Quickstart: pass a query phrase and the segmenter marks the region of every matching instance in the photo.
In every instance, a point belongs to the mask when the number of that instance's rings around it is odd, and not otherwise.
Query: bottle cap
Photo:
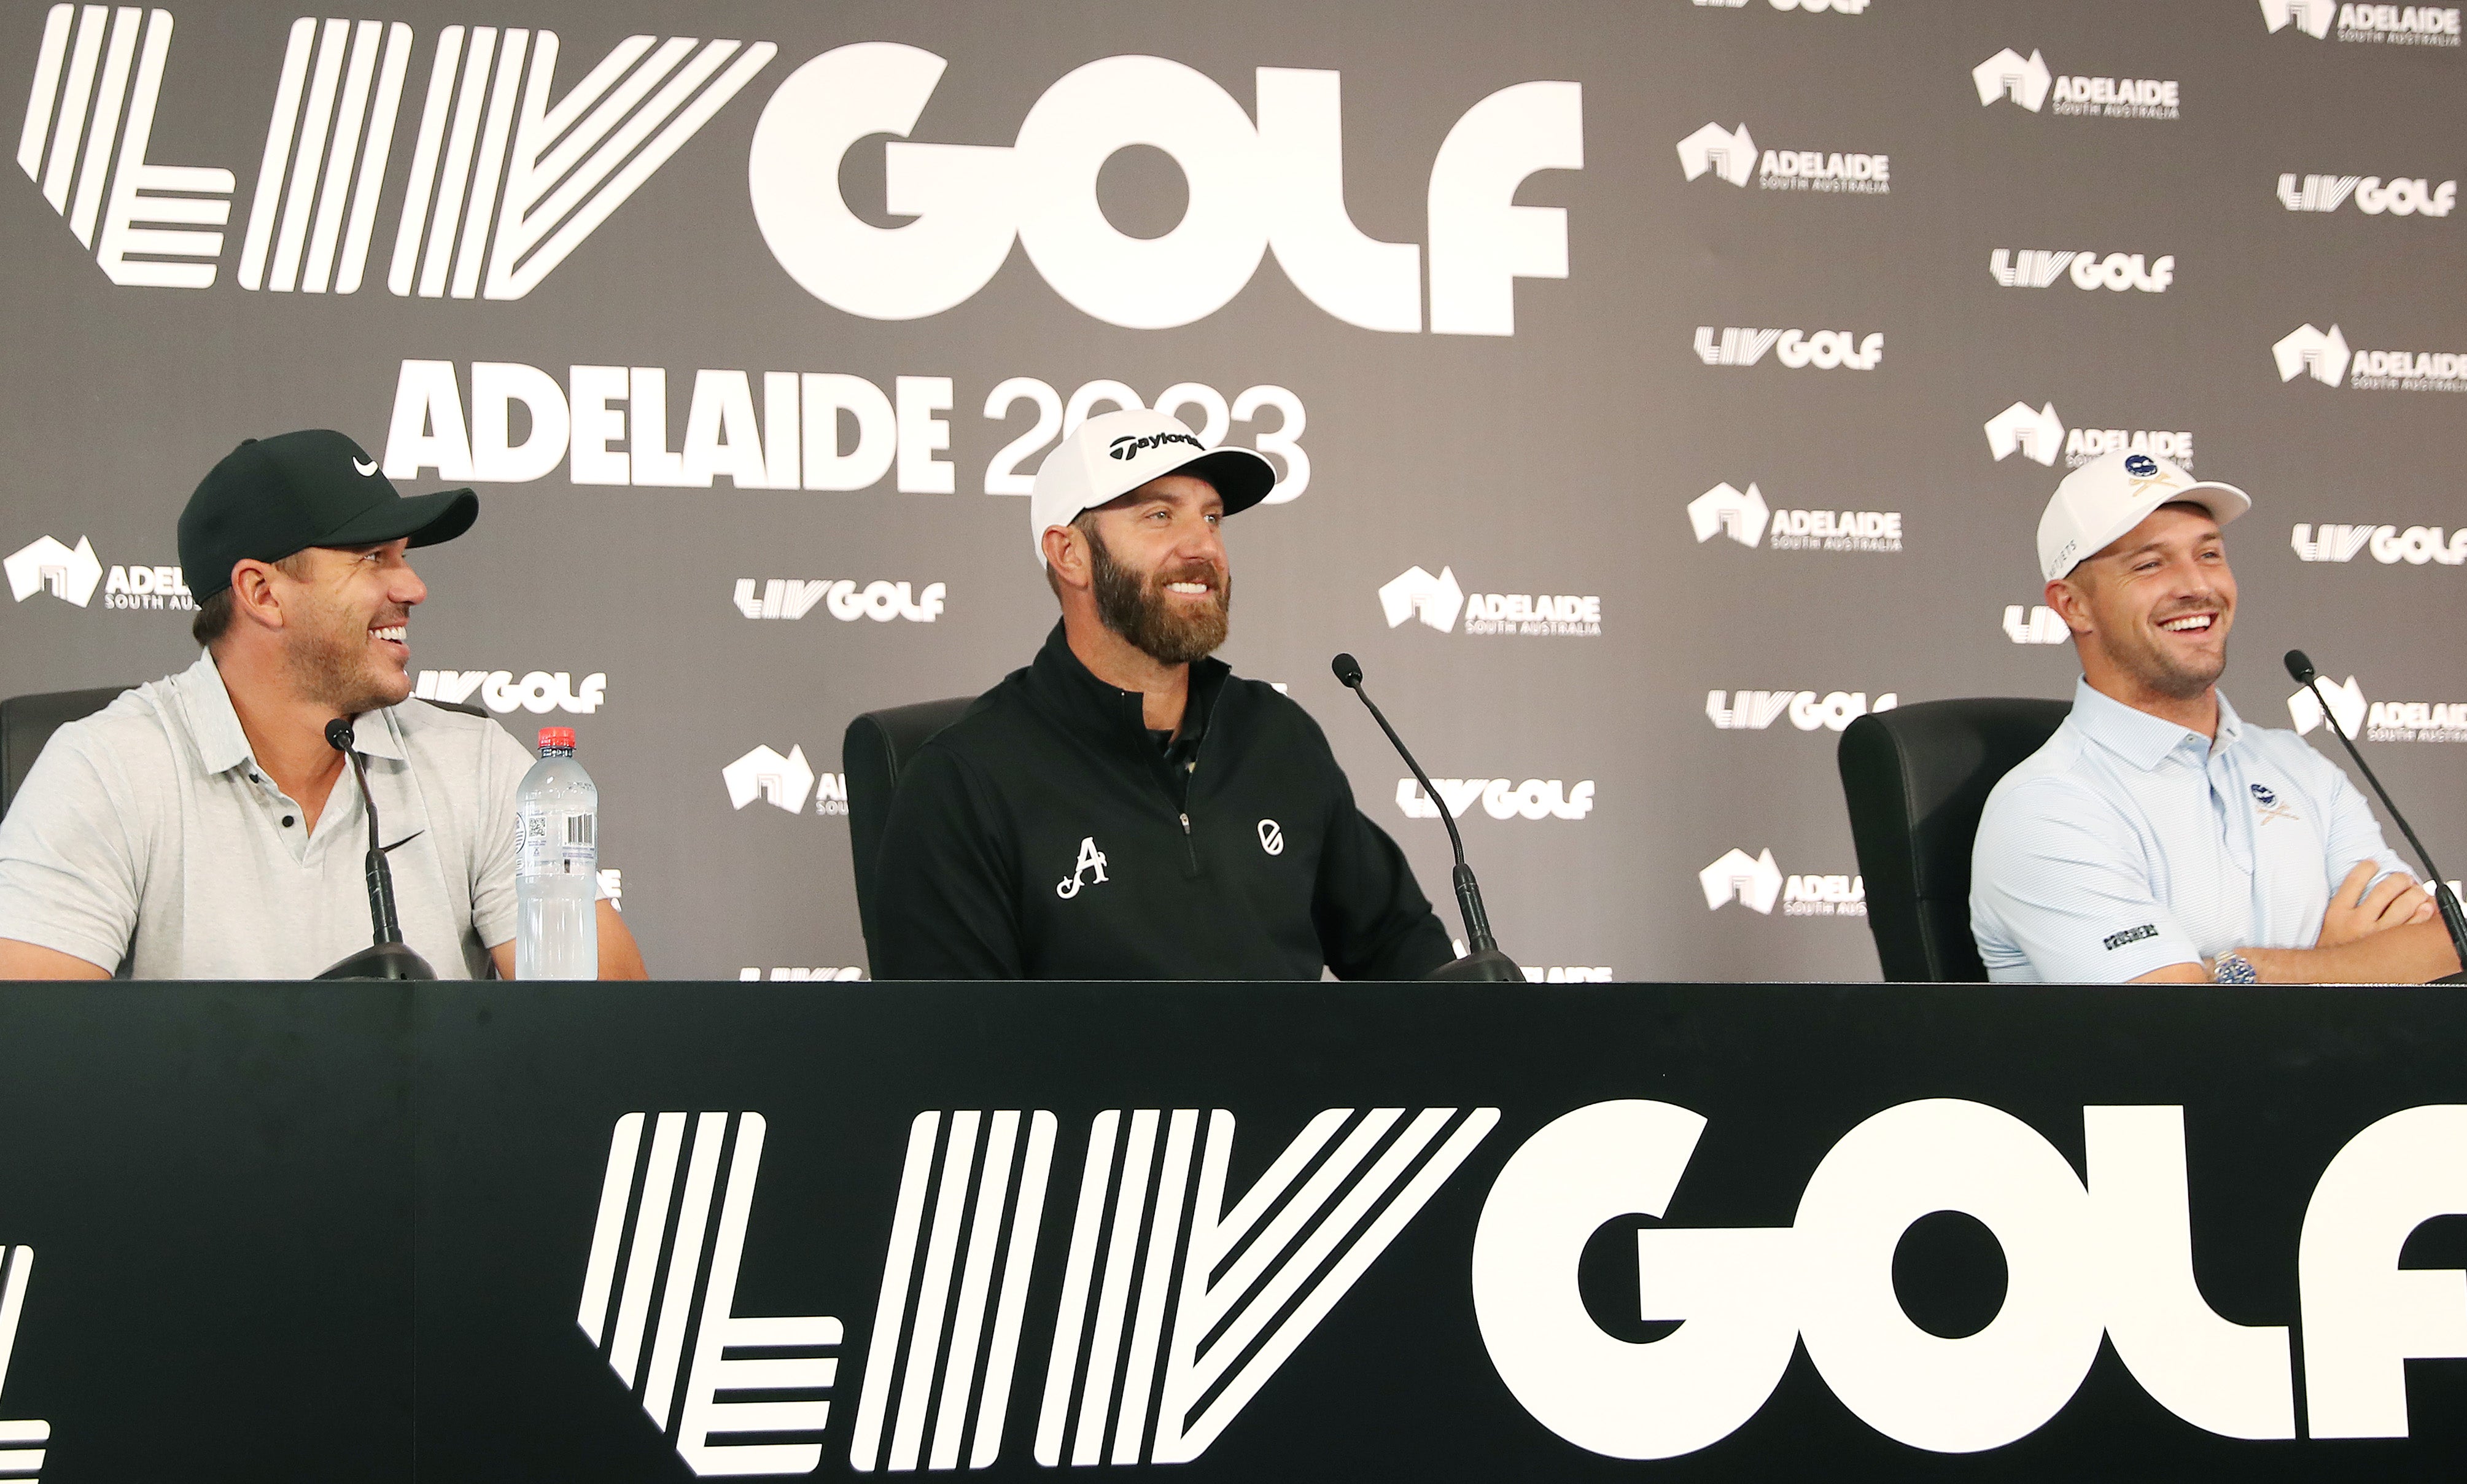
[[[557,727],[541,728],[538,734],[538,744],[542,749],[560,748],[570,752],[576,747],[575,732],[571,728]]]

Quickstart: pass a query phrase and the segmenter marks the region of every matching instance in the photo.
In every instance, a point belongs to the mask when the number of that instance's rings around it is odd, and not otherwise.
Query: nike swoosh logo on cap
[[[376,475],[379,466],[373,461],[364,461],[354,457],[352,461],[353,467],[360,475],[367,477]]]

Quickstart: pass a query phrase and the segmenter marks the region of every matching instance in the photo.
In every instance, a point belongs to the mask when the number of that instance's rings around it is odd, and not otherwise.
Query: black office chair
[[[89,689],[30,694],[0,701],[0,817],[4,817],[48,740],[59,727],[96,713],[131,686],[110,686]],[[484,708],[470,703],[453,704],[433,701],[427,704],[485,718],[490,715]]]
[[[2071,702],[2007,698],[1980,698],[1919,703],[1858,718],[1843,732],[1837,754],[1866,892],[1868,919],[1886,979],[1898,982],[1980,982],[1987,977],[1970,932],[1968,904],[1973,843],[1987,796],[1997,781],[2044,744],[2071,711]]]
[[[862,931],[871,956],[873,952],[872,901],[875,868],[895,787],[911,759],[926,741],[961,718],[977,697],[961,697],[925,702],[859,714],[849,725],[844,739],[842,765],[846,775],[852,866]]]
[[[0,816],[4,816],[49,738],[61,726],[96,713],[130,686],[109,686],[97,688],[31,694],[0,701]]]

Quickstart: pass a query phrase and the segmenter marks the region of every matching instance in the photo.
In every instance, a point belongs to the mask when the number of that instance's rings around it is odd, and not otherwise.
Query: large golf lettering
[[[1478,1320],[1495,1366],[1516,1399],[1554,1432],[1593,1451],[1622,1458],[1667,1458],[1706,1448],[1749,1422],[1777,1386],[1798,1341],[1844,1405],[1876,1429],[1910,1446],[1946,1453],[1992,1450],[2033,1432],[2071,1402],[2106,1337],[2138,1383],[2173,1414],[2209,1432],[2249,1440],[2296,1437],[2288,1330],[2228,1322],[2204,1300],[2193,1270],[2181,1108],[2084,1108],[2087,1182],[2036,1130],[1986,1105],[1938,1098],[1888,1108],[1848,1132],[1812,1173],[1789,1228],[1650,1228],[1638,1233],[1640,1318],[1682,1321],[1665,1338],[1633,1344],[1601,1332],[1577,1293],[1577,1257],[1603,1223],[1627,1215],[1664,1216],[1706,1122],[1671,1104],[1638,1100],[1593,1104],[1546,1125],[1508,1160],[1488,1197],[1475,1241],[1472,1274]],[[2394,1113],[2358,1135],[2321,1175],[2307,1211],[2298,1257],[2313,1437],[2406,1436],[2406,1359],[2467,1356],[2467,1272],[2399,1269],[2407,1235],[2434,1215],[2467,1212],[2467,1108],[2440,1106]],[[2001,1310],[1977,1334],[1951,1339],[1921,1330],[1903,1311],[1892,1283],[1893,1251],[1915,1220],[1946,1209],[1976,1217],[2001,1244],[2009,1278]]]
[[[2303,1312],[2309,1433],[2316,1438],[2409,1436],[2406,1360],[2467,1357],[2467,1274],[2457,1270],[2401,1270],[2397,1261],[2408,1237],[2424,1220],[2467,1212],[2467,1107],[2445,1105],[2415,1108],[2381,1119],[2351,1139],[2322,1173],[2307,1211],[2297,1259]]]
[[[1256,123],[1211,78],[1177,61],[1137,55],[1098,58],[1058,79],[1027,113],[1011,146],[915,143],[908,136],[948,65],[937,55],[898,43],[868,42],[838,48],[806,61],[774,93],[756,129],[749,161],[749,189],[758,224],[779,262],[805,290],[845,312],[883,321],[931,317],[968,300],[994,276],[1016,238],[1048,284],[1083,313],[1130,328],[1188,325],[1218,310],[1248,283],[1267,249],[1301,292],[1337,319],[1368,328],[1410,333],[1422,328],[1420,249],[1369,238],[1352,223],[1343,198],[1340,75],[1320,70],[1256,69]],[[1582,168],[1581,87],[1571,81],[1533,81],[1498,91],[1464,113],[1439,147],[1429,179],[1430,328],[1440,333],[1512,334],[1514,279],[1568,276],[1565,210],[1513,204],[1518,186],[1536,170]],[[1151,240],[1120,233],[1097,203],[1097,174],[1113,153],[1134,144],[1154,146],[1173,158],[1188,182],[1188,208],[1176,228]],[[859,218],[839,192],[840,164],[858,140],[886,133],[884,210],[915,220],[884,229]]]

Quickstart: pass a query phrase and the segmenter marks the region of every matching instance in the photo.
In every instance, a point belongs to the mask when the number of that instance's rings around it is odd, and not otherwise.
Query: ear
[[[235,564],[232,574],[231,592],[235,617],[268,629],[280,629],[285,626],[282,590],[283,576],[273,565],[252,559],[244,559]]]
[[[2070,576],[2047,582],[2044,594],[2047,606],[2064,619],[2071,630],[2077,636],[2094,632],[2087,591]]]
[[[1085,590],[1093,585],[1093,575],[1084,533],[1071,526],[1048,527],[1041,536],[1041,547],[1050,572],[1062,586]]]

